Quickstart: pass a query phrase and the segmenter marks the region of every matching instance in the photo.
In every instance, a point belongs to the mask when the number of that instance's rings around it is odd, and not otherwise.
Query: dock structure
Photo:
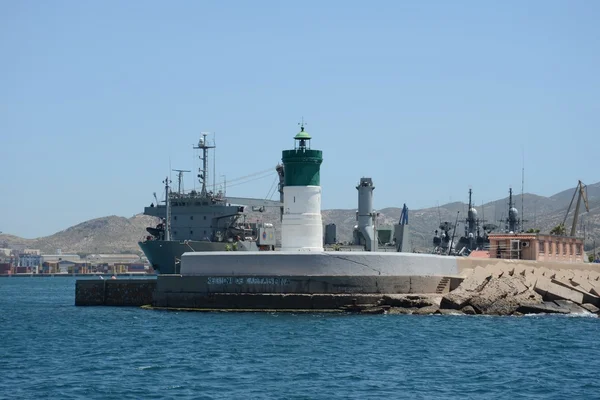
[[[182,260],[184,274],[161,275],[154,279],[77,280],[75,305],[84,306],[102,305],[109,306],[147,306],[157,309],[212,311],[341,311],[367,304],[381,311],[385,306],[418,308],[427,311],[452,304],[452,309],[466,305],[454,298],[465,299],[470,296],[479,299],[483,288],[490,288],[494,297],[503,286],[488,282],[521,281],[530,296],[535,293],[551,300],[573,298],[560,293],[581,295],[583,302],[600,306],[600,273],[594,264],[505,260],[489,258],[435,256],[420,254],[365,252],[361,254],[338,252],[333,256],[323,253],[295,253],[295,257],[277,257],[277,251],[261,258],[257,253],[216,253],[187,253]],[[287,264],[277,264],[283,260]]]
[[[132,306],[147,305],[159,308],[181,309],[238,310],[246,309],[291,310],[334,310],[353,303],[375,302],[383,296],[412,295],[443,295],[461,282],[456,258],[430,255],[383,252],[205,252],[201,253],[185,253],[182,259],[182,274],[161,275],[151,280],[134,279],[130,280],[77,281],[76,305],[117,305]]]

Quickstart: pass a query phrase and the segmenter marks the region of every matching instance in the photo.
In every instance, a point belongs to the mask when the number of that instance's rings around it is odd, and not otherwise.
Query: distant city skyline
[[[111,215],[132,217],[162,193],[162,181],[171,169],[193,170],[185,178],[185,188],[192,188],[199,163],[193,147],[203,131],[216,133],[216,183],[228,180],[227,194],[240,197],[265,197],[271,194],[282,149],[290,148],[302,117],[312,138],[312,147],[323,150],[322,178],[324,209],[351,209],[357,206],[356,184],[363,175],[374,178],[374,207],[426,208],[453,201],[468,201],[468,188],[473,187],[475,205],[505,197],[510,186],[520,195],[524,159],[526,192],[547,196],[575,186],[579,178],[588,185],[600,181],[595,153],[598,146],[600,75],[600,3],[583,1],[479,2],[374,2],[341,1],[289,3],[272,1],[227,3],[182,1],[172,4],[155,1],[119,3],[60,1],[48,3],[21,1],[0,4],[0,49],[6,61],[0,67],[0,163],[3,179],[0,200],[0,232],[31,238],[49,235],[89,219]],[[234,179],[270,169],[245,185]]]

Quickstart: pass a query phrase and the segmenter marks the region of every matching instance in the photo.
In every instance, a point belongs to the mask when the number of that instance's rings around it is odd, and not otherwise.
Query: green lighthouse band
[[[285,182],[285,186],[321,186],[321,179],[320,170],[323,159],[323,152],[319,150],[304,149],[300,148],[295,150],[284,150],[282,153],[282,159],[285,173],[284,178]]]

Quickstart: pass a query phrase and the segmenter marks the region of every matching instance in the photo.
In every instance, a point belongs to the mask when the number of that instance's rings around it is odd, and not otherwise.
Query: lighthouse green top
[[[322,151],[310,149],[310,143],[311,137],[308,133],[304,131],[304,127],[302,124],[301,131],[294,137],[295,145],[293,150],[284,150],[282,153],[282,158],[284,169],[284,186],[320,186],[320,166],[322,162]]]
[[[294,138],[296,140],[310,140],[311,138],[311,137],[308,133],[304,131],[304,127],[302,125],[301,130]]]

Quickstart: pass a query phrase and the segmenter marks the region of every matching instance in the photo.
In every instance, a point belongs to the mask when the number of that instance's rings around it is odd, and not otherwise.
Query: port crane
[[[578,219],[581,200],[583,197],[585,207],[587,212],[589,212],[589,206],[587,196],[587,185],[584,185],[581,180],[579,180],[574,192],[573,196],[566,213],[562,225],[565,226],[566,221],[576,196],[578,195],[574,213],[573,221],[570,233],[570,236],[575,236]]]

